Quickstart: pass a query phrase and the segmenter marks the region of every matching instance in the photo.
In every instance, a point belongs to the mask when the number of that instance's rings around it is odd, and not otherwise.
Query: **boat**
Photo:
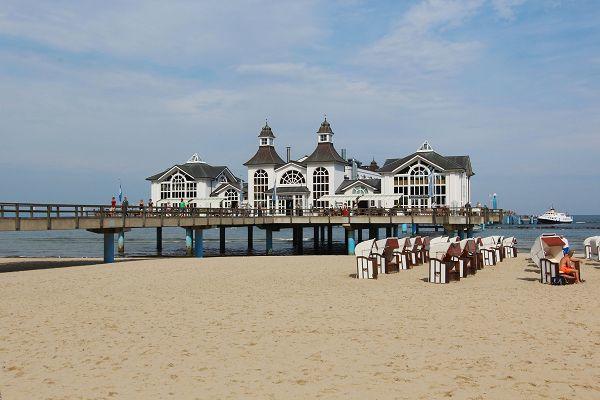
[[[556,212],[556,210],[552,207],[547,211],[543,214],[537,217],[538,224],[557,224],[572,223],[574,218],[564,213],[560,212]]]

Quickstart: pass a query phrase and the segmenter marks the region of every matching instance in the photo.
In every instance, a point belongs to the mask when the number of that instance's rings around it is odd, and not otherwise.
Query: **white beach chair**
[[[592,236],[584,240],[584,246],[585,258],[589,260],[595,258],[600,261],[600,236]]]
[[[412,267],[411,260],[412,260],[411,251],[411,247],[410,238],[398,238],[398,248],[394,250],[394,254],[396,258],[396,262],[398,263],[398,268],[402,270],[406,270]]]
[[[460,280],[460,276],[458,272],[455,268],[458,263],[452,259],[461,255],[460,244],[455,242],[447,242],[445,243],[442,242],[438,243],[430,244],[429,277],[429,282],[434,283],[448,283],[452,280]]]
[[[559,236],[555,234],[543,234],[535,240],[530,252],[530,257],[540,269],[540,282],[546,284],[551,284],[553,280],[559,275],[559,265],[560,261],[563,256],[563,247],[565,244],[564,240]]]
[[[484,238],[479,237],[475,239],[478,246],[481,257],[480,258],[482,262],[482,266],[491,266],[496,265],[497,261],[496,249],[496,245],[493,243],[489,244],[489,239],[487,240],[488,244],[484,243]]]
[[[378,272],[377,257],[372,254],[374,247],[376,248],[376,244],[374,239],[370,239],[359,243],[355,246],[355,252],[357,267],[357,279],[377,279]]]
[[[504,250],[505,256],[508,258],[513,258],[517,257],[517,251],[516,244],[517,246],[517,241],[515,237],[505,237],[502,242],[502,243]]]

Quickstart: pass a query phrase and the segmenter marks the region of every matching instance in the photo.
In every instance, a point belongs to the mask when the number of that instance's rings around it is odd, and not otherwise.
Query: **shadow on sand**
[[[539,282],[540,279],[538,278],[527,278],[519,277],[516,279],[520,280],[532,282],[537,281],[535,282]]]
[[[11,260],[3,263],[0,258],[0,273],[25,271],[36,270],[59,268],[74,267],[79,266],[100,265],[104,264],[102,259],[54,259],[34,260],[36,259]],[[146,259],[144,258],[124,259],[115,260],[116,263],[128,261],[140,261]]]

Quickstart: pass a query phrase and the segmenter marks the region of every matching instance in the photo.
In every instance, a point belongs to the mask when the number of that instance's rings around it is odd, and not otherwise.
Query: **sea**
[[[0,232],[0,257],[45,257],[56,258],[65,257],[97,258],[103,256],[103,236],[82,230],[70,231],[12,232]],[[513,236],[517,238],[519,250],[528,252],[536,238],[543,233],[555,233],[566,236],[572,248],[579,253],[583,253],[583,242],[585,238],[600,235],[600,215],[573,215],[574,223],[554,226],[548,225],[492,225],[476,231],[474,236],[488,236],[492,235]],[[247,228],[234,228],[226,229],[226,254],[219,254],[219,229],[205,229],[204,238],[205,257],[221,256],[265,255],[265,231],[254,227],[254,250],[249,253],[247,249]],[[125,233],[125,253],[119,257],[156,257],[156,229],[136,229]],[[313,248],[313,228],[305,228],[303,238],[303,254],[345,254],[344,228],[338,227],[333,229],[333,244],[331,250],[325,245]],[[178,257],[186,255],[185,238],[185,230],[181,228],[163,228],[163,247],[162,256]],[[273,233],[273,255],[289,255],[294,254],[291,229],[282,229]],[[443,233],[432,230],[420,229],[420,235],[439,236]],[[385,238],[385,229],[381,229],[378,237]],[[367,238],[368,230],[364,229],[363,238]]]

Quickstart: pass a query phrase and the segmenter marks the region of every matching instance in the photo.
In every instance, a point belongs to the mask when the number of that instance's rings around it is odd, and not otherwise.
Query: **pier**
[[[115,262],[115,235],[117,235],[118,252],[123,253],[126,243],[125,232],[135,229],[151,228],[156,229],[156,248],[159,255],[162,250],[162,227],[181,227],[188,256],[204,257],[203,233],[204,229],[219,228],[220,252],[225,253],[226,229],[232,227],[248,227],[248,250],[253,248],[252,228],[256,227],[266,231],[266,254],[271,253],[273,247],[272,236],[274,231],[291,228],[293,232],[293,245],[298,253],[302,253],[303,230],[312,228],[315,244],[331,247],[333,226],[345,228],[345,238],[348,254],[353,254],[355,242],[363,240],[363,231],[368,230],[370,238],[375,237],[380,228],[385,228],[388,236],[398,236],[399,232],[406,232],[409,225],[411,235],[417,235],[420,227],[441,227],[447,232],[463,237],[472,236],[473,226],[502,222],[503,210],[460,208],[414,209],[391,208],[342,209],[303,209],[289,210],[220,208],[216,209],[187,208],[183,209],[167,208],[154,208],[130,206],[126,209],[119,207],[115,209],[105,205],[44,204],[25,203],[0,203],[0,231],[18,231],[85,230],[103,235],[104,247],[104,262]]]

